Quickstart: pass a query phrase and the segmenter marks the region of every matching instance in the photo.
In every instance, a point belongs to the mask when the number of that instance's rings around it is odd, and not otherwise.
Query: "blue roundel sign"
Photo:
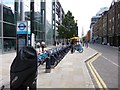
[[[18,26],[18,27],[20,30],[24,30],[26,27],[27,26],[23,23],[20,23]]]
[[[27,21],[18,21],[17,24],[17,34],[27,34],[27,33],[28,29],[27,31],[28,27]]]

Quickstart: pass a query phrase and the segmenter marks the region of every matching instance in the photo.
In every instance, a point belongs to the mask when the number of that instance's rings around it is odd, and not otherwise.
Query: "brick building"
[[[120,1],[116,2],[113,2],[110,7],[109,10],[104,12],[101,18],[97,21],[93,27],[93,33],[95,40],[95,42],[103,44],[108,44],[112,46],[120,46]]]
[[[115,31],[116,38],[117,42],[116,40],[116,45],[119,46],[120,46],[120,1],[116,3],[116,33]]]
[[[107,11],[103,13],[105,14],[102,16],[103,20],[102,25],[103,23],[103,44],[107,44],[108,42],[108,30],[107,32],[108,28],[108,22],[107,24],[108,16],[108,12]]]
[[[102,44],[103,40],[103,18],[101,17],[98,21],[99,23],[98,28],[99,26],[98,31],[98,35],[99,33],[98,37],[99,43]]]
[[[115,20],[116,22],[115,15],[115,10],[116,6],[115,8],[115,3],[113,3],[108,11],[108,41],[111,46],[113,46],[115,43],[114,39],[115,41],[115,35],[114,35],[116,27],[115,29]]]
[[[99,21],[97,21],[93,27],[93,36],[96,43],[99,43]]]

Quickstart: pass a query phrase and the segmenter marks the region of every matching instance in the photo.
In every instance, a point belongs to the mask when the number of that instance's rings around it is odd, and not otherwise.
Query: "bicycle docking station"
[[[40,66],[44,64],[46,61],[46,67],[45,68],[46,70],[45,71],[46,73],[50,73],[52,68],[53,70],[60,62],[69,51],[70,50],[70,46],[65,46],[67,47],[59,47],[48,50],[44,53],[38,56],[38,62],[39,64],[38,65]],[[41,63],[42,62],[44,63]]]

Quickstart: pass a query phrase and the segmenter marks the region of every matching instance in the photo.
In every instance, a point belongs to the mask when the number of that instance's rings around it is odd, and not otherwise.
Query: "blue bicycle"
[[[38,57],[38,66],[43,65],[46,60],[47,56],[48,58],[48,53],[46,52],[47,53],[40,54]]]
[[[75,47],[75,51],[76,50],[80,53],[84,52],[83,51],[83,49],[82,45],[78,44],[79,45],[75,45],[74,49]]]

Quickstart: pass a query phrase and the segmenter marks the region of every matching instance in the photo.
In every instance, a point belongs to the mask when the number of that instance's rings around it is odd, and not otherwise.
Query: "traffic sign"
[[[23,23],[20,23],[18,26],[18,27],[20,30],[24,30],[26,27],[27,26]]]
[[[28,29],[28,25],[27,21],[18,21],[17,24],[17,34],[27,34]]]

